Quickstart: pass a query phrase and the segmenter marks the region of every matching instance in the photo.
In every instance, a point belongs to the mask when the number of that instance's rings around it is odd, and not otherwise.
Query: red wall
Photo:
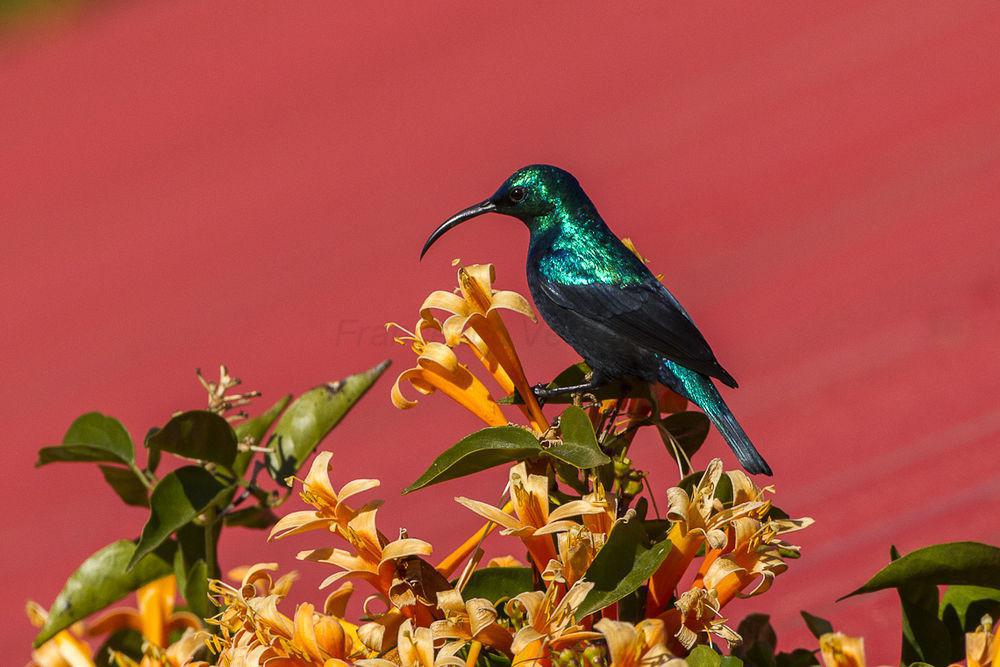
[[[454,284],[450,258],[496,263],[500,286],[522,290],[526,234],[516,221],[494,217],[452,233],[419,265],[416,256],[424,237],[444,216],[487,195],[516,166],[545,160],[574,170],[615,230],[633,237],[695,317],[742,389],[727,397],[774,467],[779,505],[818,522],[801,536],[803,556],[763,599],[731,606],[734,620],[753,607],[772,612],[785,644],[806,638],[797,610],[829,616],[844,631],[867,634],[873,663],[898,657],[898,620],[892,593],[833,604],[887,560],[887,550],[955,539],[997,540],[1000,415],[1000,115],[1000,6],[992,2],[866,2],[646,6],[626,16],[599,5],[402,4],[376,12],[357,9],[365,3],[208,3],[187,1],[122,3],[78,20],[7,36],[0,48],[0,208],[4,242],[0,405],[4,405],[4,652],[24,657],[31,632],[20,609],[28,596],[48,604],[78,560],[114,538],[139,532],[143,512],[120,508],[95,470],[83,465],[32,469],[36,447],[57,441],[75,415],[95,408],[121,417],[136,437],[174,410],[202,404],[191,371],[223,361],[272,398],[392,356],[400,372],[410,361],[380,330],[384,320],[411,322],[425,293]],[[454,494],[494,499],[502,483],[495,473],[454,482],[403,500],[397,494],[437,452],[477,424],[435,396],[410,413],[397,413],[389,402],[385,380],[331,439],[336,481],[375,475],[384,482],[381,527],[390,535],[400,525],[448,550],[445,531],[470,531],[478,520],[449,502]],[[269,546],[258,533],[240,532],[223,545],[227,564],[276,559],[290,567],[296,550],[321,543],[320,533]],[[514,324],[532,379],[539,382],[574,359],[552,335]],[[671,478],[659,445],[648,441],[638,453],[663,484]],[[314,586],[328,570],[296,563],[305,576],[297,594],[321,599]],[[708,449],[731,460],[715,434]]]

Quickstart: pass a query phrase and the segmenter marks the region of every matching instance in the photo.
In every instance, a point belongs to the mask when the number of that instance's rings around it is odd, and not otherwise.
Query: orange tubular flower
[[[37,649],[33,650],[27,667],[93,667],[92,648],[78,637],[83,633],[82,624],[77,623],[68,630],[61,631]],[[44,626],[48,616],[47,612],[37,603],[29,602],[26,607],[26,612],[32,625],[39,627]]]
[[[127,628],[139,631],[147,642],[162,649],[167,647],[167,639],[172,631],[190,628],[195,631],[202,629],[200,619],[190,612],[174,612],[176,589],[176,579],[171,575],[157,580],[138,589],[137,594],[138,609],[124,608],[113,609],[86,627],[86,633],[91,636],[100,636]]]
[[[662,621],[654,619],[646,619],[635,625],[604,618],[595,624],[594,628],[604,636],[611,659],[610,664],[616,667],[643,667],[651,665],[662,665],[666,667],[685,667],[687,663],[671,654],[665,644],[666,635]]]
[[[203,631],[200,618],[188,612],[174,612],[176,583],[172,575],[146,585],[137,590],[138,609],[126,608],[113,609],[93,623],[76,625],[70,630],[62,631],[32,654],[32,664],[41,667],[91,667],[94,663],[89,645],[79,639],[78,635],[101,636],[125,629],[140,631],[144,639],[144,656],[139,664],[123,654],[114,653],[115,663],[123,666],[158,667],[183,667],[187,665],[204,664],[192,662],[192,658],[204,645],[208,634]],[[44,623],[46,612],[36,605],[29,603],[28,612],[33,623],[40,625]],[[178,630],[183,630],[181,637],[173,644],[168,643],[169,634]]]
[[[575,621],[575,612],[595,584],[588,582],[578,582],[557,602],[559,585],[551,584],[545,592],[531,591],[520,594],[509,601],[505,607],[506,615],[521,626],[514,635],[511,650],[514,654],[512,665],[546,665],[552,652],[581,641],[601,638],[599,633],[588,631]]]
[[[458,589],[438,593],[438,608],[445,614],[445,619],[432,622],[430,626],[434,640],[445,639],[457,644],[453,649],[458,650],[468,642],[477,641],[483,645],[494,648],[508,654],[512,641],[511,632],[498,623],[498,613],[492,603],[482,597],[464,601]]]
[[[690,496],[680,488],[668,490],[668,516],[674,523],[668,534],[674,548],[661,567],[652,577],[648,602],[652,609],[664,610],[660,617],[679,642],[679,647],[690,648],[700,632],[709,632],[729,641],[739,641],[738,635],[725,625],[720,610],[737,596],[748,597],[766,592],[775,577],[787,568],[781,551],[795,551],[799,548],[780,541],[777,536],[810,526],[813,519],[768,519],[771,504],[762,498],[771,487],[759,488],[741,471],[725,472],[733,498],[725,505],[715,496],[723,474],[720,460],[712,460]],[[679,596],[671,609],[666,608],[672,599],[677,584],[703,542],[708,546],[707,554],[691,589]]]
[[[440,326],[446,342],[451,348],[465,341],[504,390],[511,394],[515,389],[525,402],[520,407],[529,419],[534,430],[540,433],[547,429],[548,424],[535,398],[507,329],[500,315],[500,309],[513,311],[536,321],[535,315],[524,297],[512,291],[497,291],[491,287],[496,274],[492,264],[463,267],[458,270],[458,292],[435,291],[425,300],[420,309],[421,317],[426,320],[433,318],[432,310],[443,310],[451,315]],[[469,335],[470,329],[475,335]]]
[[[210,586],[226,608],[215,620],[220,629],[220,635],[211,639],[218,656],[218,667],[261,667],[265,665],[284,665],[290,667],[343,667],[361,649],[355,627],[330,613],[344,601],[331,595],[322,614],[317,612],[312,604],[302,603],[296,608],[293,619],[278,611],[278,604],[288,595],[294,574],[272,581],[270,573],[278,567],[272,563],[255,565],[247,569],[238,589],[214,580]]]
[[[557,559],[558,555],[550,533],[568,529],[567,519],[573,516],[603,513],[607,507],[584,500],[574,501],[555,509],[550,515],[549,508],[548,480],[545,476],[529,474],[523,462],[512,467],[509,474],[509,484],[514,517],[489,504],[459,496],[456,501],[472,511],[502,527],[501,534],[518,536],[522,539],[539,571],[544,571],[550,560]]]
[[[718,547],[725,543],[724,531],[709,526],[709,521],[715,510],[715,491],[722,474],[722,461],[714,458],[706,468],[705,472],[690,496],[680,488],[674,487],[668,490],[667,495],[669,504],[667,517],[673,524],[668,534],[672,548],[664,562],[651,578],[647,605],[650,610],[665,610],[669,604],[678,583],[704,541],[709,538],[711,547]]]
[[[966,657],[967,667],[1000,667],[1000,625],[994,626],[993,620],[989,614],[982,616],[981,622],[974,632],[965,634]]]
[[[399,387],[401,381],[408,381],[415,390],[425,395],[440,391],[489,425],[502,426],[508,423],[495,399],[491,396],[487,388],[460,362],[452,349],[443,343],[419,340],[415,338],[411,348],[418,354],[417,365],[399,375],[392,389],[391,396],[393,404],[400,409],[413,408],[418,402],[406,398]]]
[[[298,554],[299,559],[331,564],[344,570],[328,577],[321,583],[321,589],[346,577],[360,578],[367,581],[386,598],[390,597],[393,588],[397,582],[397,562],[408,557],[429,555],[432,550],[430,543],[406,537],[391,542],[377,530],[375,520],[380,501],[371,502],[356,510],[344,504],[343,500],[355,494],[378,486],[378,480],[355,480],[345,485],[338,493],[334,492],[328,474],[331,452],[322,452],[317,456],[303,485],[302,498],[315,507],[315,511],[294,512],[281,519],[272,529],[269,539],[281,539],[290,535],[318,529],[326,529],[340,536],[354,548],[354,552],[336,548],[322,548],[303,551]],[[418,609],[407,609],[404,613],[418,613]]]

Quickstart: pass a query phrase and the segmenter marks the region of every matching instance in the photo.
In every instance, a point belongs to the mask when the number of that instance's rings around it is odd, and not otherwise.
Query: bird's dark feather
[[[686,367],[716,378],[732,388],[737,386],[735,379],[720,365],[703,336],[669,292],[659,283],[621,286],[603,283],[593,283],[576,285],[557,282],[538,276],[537,291],[556,304],[623,336],[636,345],[657,353]]]

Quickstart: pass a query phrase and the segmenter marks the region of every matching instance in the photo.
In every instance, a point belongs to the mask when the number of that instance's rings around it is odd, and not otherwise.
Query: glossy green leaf
[[[128,505],[143,507],[149,507],[148,491],[144,483],[133,470],[116,466],[100,465],[99,467],[106,481],[120,498]]]
[[[287,485],[286,478],[296,473],[323,439],[350,410],[384,372],[390,362],[386,360],[366,371],[350,376],[344,380],[320,385],[297,398],[281,416],[274,428],[269,444],[272,449],[268,456],[268,471],[274,479],[283,485]]]
[[[833,632],[833,626],[828,620],[811,614],[803,610],[800,613],[806,625],[813,636],[818,639],[822,635]]]
[[[206,559],[207,533],[208,527],[191,523],[187,523],[175,532],[178,548],[175,554],[173,567],[178,589],[184,594],[188,587],[188,575],[199,561],[206,562],[206,573],[209,567]],[[213,537],[217,543],[221,525],[217,523],[213,525],[214,533]]]
[[[134,555],[127,565],[129,569],[135,566],[138,560],[164,542],[172,533],[191,521],[209,507],[215,500],[229,491],[229,487],[225,486],[207,471],[199,466],[187,466],[178,469],[161,479],[154,489],[150,498],[151,515],[144,527]]]
[[[949,585],[941,598],[938,616],[946,628],[951,647],[950,656],[953,662],[961,661],[965,651],[965,634],[974,631],[979,626],[984,615],[988,615],[994,619],[1000,618],[1000,590],[978,586]]]
[[[941,598],[939,613],[939,617],[948,624],[952,630],[951,634],[962,635],[967,632],[973,632],[980,623],[984,614],[988,614],[994,619],[1000,619],[1000,589],[978,586],[952,585],[947,588]]]
[[[208,581],[208,568],[205,561],[199,559],[192,566],[187,574],[183,591],[184,598],[191,611],[202,618],[209,616]]]
[[[260,446],[267,432],[291,400],[292,396],[288,394],[281,398],[264,412],[249,420],[243,422],[235,426],[235,432],[239,442],[250,441],[253,446]],[[234,473],[241,477],[248,467],[255,453],[249,449],[238,452],[232,466]]]
[[[562,414],[559,420],[560,440],[545,447],[545,452],[550,456],[579,469],[589,469],[610,463],[611,459],[601,451],[592,425],[589,418],[581,408],[574,406],[569,406]]]
[[[535,436],[525,429],[515,426],[487,427],[466,437],[437,457],[425,473],[412,484],[403,490],[404,494],[438,483],[475,473],[496,466],[527,458],[539,456],[543,450]]]
[[[157,448],[149,446],[149,439],[153,436],[160,430],[160,427],[154,426],[148,430],[143,442],[148,451],[146,470],[152,473],[156,471],[162,458],[162,452]]]
[[[921,661],[937,665],[950,663],[951,645],[946,626],[938,617],[939,600],[937,585],[917,578],[901,581],[896,588],[901,603],[902,619],[902,638],[901,659],[904,664]],[[900,557],[894,545],[889,552],[893,562],[899,562]]]
[[[128,465],[134,463],[135,457],[133,444],[130,435],[117,419],[95,412],[81,415],[71,424],[64,437],[61,445],[41,448],[36,466],[40,466],[54,462],[83,462],[94,461],[122,463]]]
[[[523,567],[486,567],[473,572],[462,592],[463,599],[484,598],[495,604],[503,600],[512,598],[520,593],[532,590],[533,586],[532,572],[531,568]]]
[[[176,545],[169,541],[139,560],[130,570],[125,567],[134,557],[137,545],[127,540],[121,540],[108,545],[87,558],[69,578],[49,610],[49,617],[33,643],[36,648],[62,630],[113,603],[151,581],[170,574],[173,555]]]
[[[224,418],[212,412],[206,411],[189,411],[171,418],[163,428],[148,439],[147,446],[191,459],[216,463],[228,467],[232,465],[237,453],[237,439],[234,430]]]
[[[641,521],[634,519],[627,522],[620,522],[616,524],[607,541],[597,554],[584,576],[585,580],[594,583],[594,587],[587,595],[576,614],[577,619],[581,619],[614,603],[640,588],[664,561],[672,546],[668,539],[649,545],[646,530]]]
[[[229,513],[225,517],[224,522],[226,526],[237,526],[255,529],[267,529],[274,525],[278,520],[278,518],[271,508],[259,506],[252,506]]]
[[[880,571],[861,587],[840,599],[857,595],[914,583],[938,585],[970,585],[1000,588],[1000,548],[974,542],[956,542],[935,545],[919,549],[891,563]]]

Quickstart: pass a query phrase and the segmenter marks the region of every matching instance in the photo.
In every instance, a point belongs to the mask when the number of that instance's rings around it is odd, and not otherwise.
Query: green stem
[[[135,463],[133,462],[129,463],[130,468],[134,473],[141,481],[143,483],[147,490],[151,490],[153,487],[153,483]]]

